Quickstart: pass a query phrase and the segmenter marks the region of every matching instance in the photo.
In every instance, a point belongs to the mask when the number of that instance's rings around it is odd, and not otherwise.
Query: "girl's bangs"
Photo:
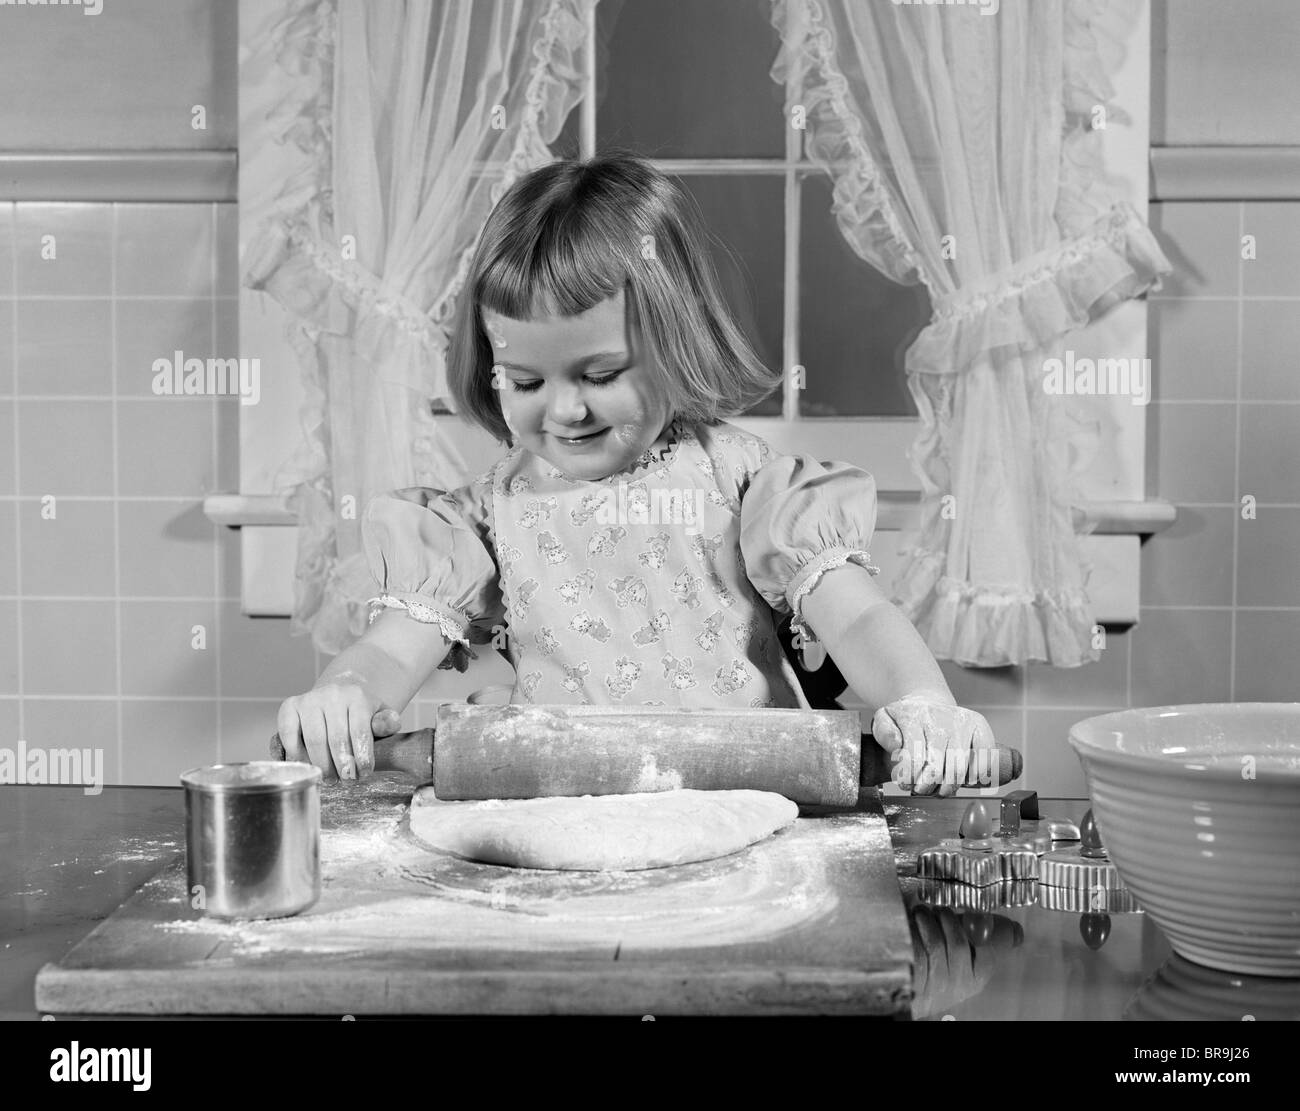
[[[476,300],[479,306],[513,320],[533,320],[547,316],[569,317],[579,315],[615,295],[624,288],[629,276],[628,266],[617,246],[602,240],[598,248],[591,236],[580,236],[570,239],[539,242],[526,251],[503,253],[487,265],[480,276]]]

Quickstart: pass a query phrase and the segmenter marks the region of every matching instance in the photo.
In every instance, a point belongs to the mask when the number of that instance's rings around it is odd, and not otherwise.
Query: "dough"
[[[418,790],[411,804],[410,829],[417,839],[431,847],[476,861],[528,868],[591,871],[638,870],[701,861],[734,853],[790,824],[798,815],[797,805],[780,794],[755,790],[704,791],[684,789],[653,793],[448,803],[437,799],[431,786]]]

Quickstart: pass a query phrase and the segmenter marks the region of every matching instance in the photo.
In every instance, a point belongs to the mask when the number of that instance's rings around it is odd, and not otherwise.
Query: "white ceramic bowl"
[[[1172,706],[1127,710],[1086,719],[1072,726],[1068,740],[1081,760],[1101,838],[1125,883],[1183,958],[1215,968],[1254,975],[1300,977],[1300,703],[1240,703]]]
[[[1300,990],[1293,980],[1274,977],[1259,977],[1207,968],[1174,954],[1145,982],[1124,1010],[1123,1019],[1142,1021],[1205,1021],[1238,1022],[1247,1020],[1300,1022]]]

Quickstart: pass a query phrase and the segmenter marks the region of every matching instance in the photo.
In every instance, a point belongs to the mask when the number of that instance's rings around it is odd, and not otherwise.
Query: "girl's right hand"
[[[286,760],[310,763],[321,769],[325,779],[356,780],[372,771],[374,766],[373,738],[388,736],[400,730],[400,715],[368,694],[361,685],[351,682],[329,682],[315,687],[304,694],[287,698],[278,710],[277,725]]]

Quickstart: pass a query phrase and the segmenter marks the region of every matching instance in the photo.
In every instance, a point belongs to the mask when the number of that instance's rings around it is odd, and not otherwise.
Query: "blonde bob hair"
[[[484,308],[512,320],[529,321],[545,316],[575,316],[624,290],[628,325],[636,329],[647,350],[647,364],[673,414],[687,421],[710,423],[743,412],[778,388],[782,375],[765,367],[733,320],[721,295],[699,214],[683,189],[643,159],[617,152],[588,160],[563,160],[545,165],[516,181],[495,206],[482,229],[453,318],[447,356],[449,387],[459,413],[507,444],[512,442],[493,383],[494,352],[481,320]]]

